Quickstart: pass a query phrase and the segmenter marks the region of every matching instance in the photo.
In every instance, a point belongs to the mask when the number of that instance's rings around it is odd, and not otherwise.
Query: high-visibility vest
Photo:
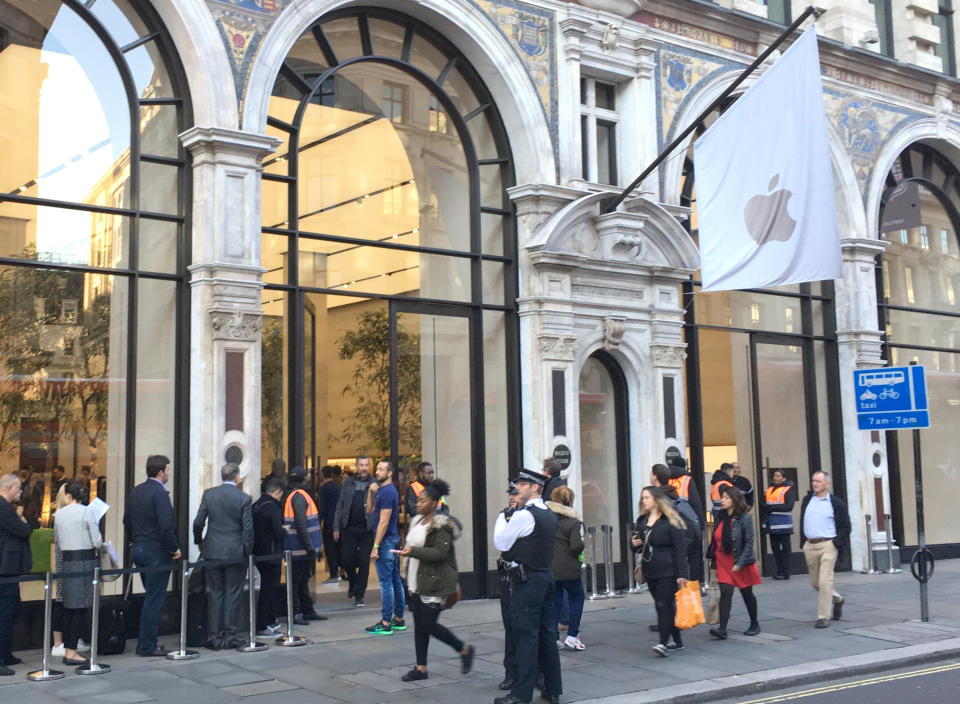
[[[679,477],[669,479],[667,483],[677,491],[679,498],[689,501],[690,493],[690,486],[692,479],[691,475],[686,474]]]
[[[734,486],[732,482],[728,480],[720,480],[712,485],[711,496],[713,511],[716,512],[722,510],[721,499],[723,489]]]
[[[290,492],[286,500],[283,513],[283,523],[284,533],[283,550],[291,550],[293,557],[303,557],[307,555],[307,549],[302,544],[296,528],[292,499],[296,494],[301,496],[307,501],[306,520],[308,536],[312,545],[313,550],[319,551],[322,544],[322,534],[318,510],[314,501],[307,491],[303,489],[297,489]]]
[[[792,532],[793,528],[793,523],[792,512],[768,512],[766,520],[770,532],[775,533]],[[766,490],[765,497],[765,501],[767,505],[781,505],[785,504],[787,495],[791,488],[790,486],[785,484],[780,486],[772,485]]]
[[[418,499],[420,495],[424,490],[426,486],[418,480],[416,480],[409,485],[413,490]],[[443,498],[441,497],[436,504],[438,508],[442,506],[445,503]]]

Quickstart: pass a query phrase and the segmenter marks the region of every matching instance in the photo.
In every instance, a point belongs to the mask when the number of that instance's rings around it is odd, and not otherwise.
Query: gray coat
[[[252,552],[254,535],[252,515],[252,499],[235,485],[225,483],[219,486],[204,491],[198,513],[193,524],[194,535],[196,544],[201,545],[204,557],[211,560],[241,560]],[[207,523],[206,536],[203,535],[204,523]]]

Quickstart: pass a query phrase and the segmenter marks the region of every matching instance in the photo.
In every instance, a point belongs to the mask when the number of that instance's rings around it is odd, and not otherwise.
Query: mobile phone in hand
[[[392,549],[388,551],[393,554],[398,554],[398,555],[402,553],[402,550],[394,549]]]

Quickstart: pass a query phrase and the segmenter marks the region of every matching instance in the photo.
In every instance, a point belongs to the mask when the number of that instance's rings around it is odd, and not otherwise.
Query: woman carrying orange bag
[[[705,621],[699,582],[692,579],[676,592],[676,612],[674,624],[678,630],[685,630],[701,624]]]

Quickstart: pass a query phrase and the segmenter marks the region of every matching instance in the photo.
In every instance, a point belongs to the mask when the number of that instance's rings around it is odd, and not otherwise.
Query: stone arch
[[[858,236],[866,230],[865,212],[862,206],[863,198],[856,175],[840,135],[828,120],[828,139],[834,178],[839,231],[841,236]],[[714,101],[740,74],[739,70],[725,73],[715,78],[697,92],[673,123],[685,127]],[[663,168],[662,203],[679,204],[682,188],[684,159],[680,154],[685,154],[693,139],[691,134],[676,150],[675,154],[667,160]],[[750,88],[761,76],[755,75],[747,79],[734,95],[740,95]]]
[[[239,126],[238,105],[234,78],[224,44],[210,11],[204,0],[153,0],[152,5],[169,33],[175,45],[189,85],[191,103],[195,124],[235,129]]]
[[[467,57],[484,80],[495,101],[510,140],[517,183],[538,183],[554,181],[555,175],[554,153],[549,130],[540,102],[526,69],[512,45],[478,6],[468,0],[404,0],[391,4],[391,8],[427,23],[444,34]],[[286,56],[296,39],[320,17],[333,10],[363,3],[340,0],[306,0],[288,6],[275,21],[264,38],[252,68],[246,90],[241,122],[243,130],[261,133],[265,131],[269,101],[275,79]]]
[[[900,154],[912,144],[922,142],[936,148],[946,157],[960,166],[960,128],[950,123],[941,123],[931,117],[911,123],[888,139],[877,159],[868,186],[866,202],[866,237],[879,238],[879,207],[887,175]]]

